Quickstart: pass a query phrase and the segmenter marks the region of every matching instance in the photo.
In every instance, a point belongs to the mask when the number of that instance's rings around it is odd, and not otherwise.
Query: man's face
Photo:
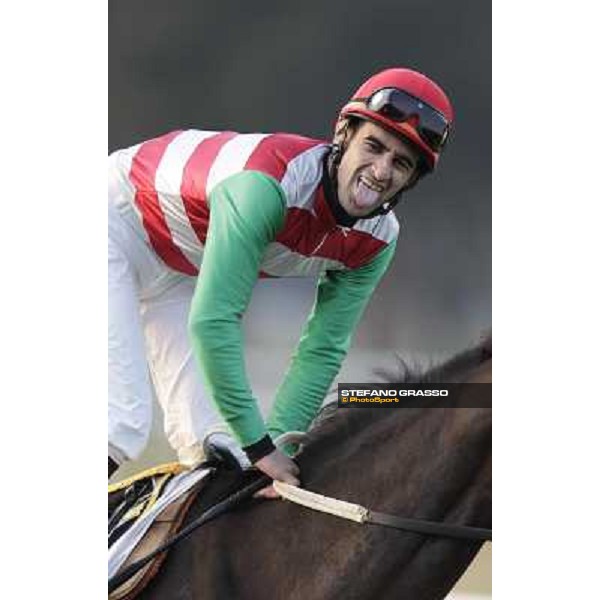
[[[415,175],[419,156],[418,152],[389,131],[368,121],[362,121],[352,136],[344,153],[338,169],[338,194],[339,202],[348,214],[354,217],[364,217],[388,201],[412,180],[413,175]]]

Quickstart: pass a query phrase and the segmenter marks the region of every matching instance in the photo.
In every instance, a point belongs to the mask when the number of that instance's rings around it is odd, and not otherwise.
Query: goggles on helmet
[[[417,123],[415,129],[425,144],[435,153],[439,153],[447,140],[450,128],[448,120],[438,111],[426,103],[406,92],[396,88],[383,88],[378,90],[365,100],[366,108],[392,121],[401,123],[407,121],[413,117],[417,117]]]

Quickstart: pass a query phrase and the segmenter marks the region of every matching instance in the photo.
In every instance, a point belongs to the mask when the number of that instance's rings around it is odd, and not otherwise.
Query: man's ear
[[[345,118],[339,120],[336,124],[333,141],[334,144],[338,144],[344,152],[348,144],[359,128],[359,126],[362,122],[361,120],[354,118]]]
[[[341,146],[345,143],[348,132],[349,124],[349,120],[345,118],[339,120],[336,124],[333,140],[333,143]]]

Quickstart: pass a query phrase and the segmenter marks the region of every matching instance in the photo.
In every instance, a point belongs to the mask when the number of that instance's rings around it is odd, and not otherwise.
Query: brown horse
[[[173,548],[157,576],[142,593],[143,598],[190,600],[252,599],[257,600],[403,599],[444,599],[477,553],[482,542],[411,533],[373,525],[360,525],[283,501],[253,501],[209,523]],[[341,409],[330,407],[324,410],[310,432],[309,440],[298,459],[304,488],[395,515],[487,528],[491,527],[491,408],[381,408]],[[491,382],[491,348],[487,341],[416,377],[406,372],[404,380],[432,382]],[[187,522],[197,517],[231,482],[219,481],[194,505]]]

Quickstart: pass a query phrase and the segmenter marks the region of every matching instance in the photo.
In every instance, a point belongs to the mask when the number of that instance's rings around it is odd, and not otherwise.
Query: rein
[[[492,540],[492,529],[430,521],[421,519],[401,517],[370,510],[362,506],[322,495],[279,481],[274,481],[262,473],[258,478],[233,493],[223,500],[215,504],[169,540],[144,557],[133,563],[109,579],[108,588],[109,595],[158,555],[168,550],[178,542],[190,535],[196,529],[252,497],[254,493],[272,483],[274,488],[283,498],[311,509],[354,521],[360,524],[378,525],[421,534],[471,540]],[[291,433],[282,435],[278,443],[301,443],[305,434]]]
[[[109,580],[108,587],[108,593],[110,594],[124,583],[154,558],[158,555],[168,550],[175,544],[191,534],[194,530],[238,505],[244,500],[250,497],[259,490],[267,486],[271,483],[271,479],[267,475],[262,475],[257,479],[214,505],[170,539],[144,557],[133,563],[115,575]]]
[[[363,524],[374,524],[417,533],[462,539],[492,541],[492,529],[444,523],[413,518],[399,517],[388,514],[370,510],[360,505],[347,502],[325,496],[282,482],[274,481],[273,486],[278,493],[286,499],[311,509],[354,521]]]
[[[110,594],[155,557],[169,549],[201,526],[240,504],[244,500],[250,497],[256,492],[272,483],[276,491],[285,499],[312,509],[363,524],[379,525],[421,534],[473,540],[492,540],[492,529],[443,523],[419,519],[400,517],[370,510],[362,506],[322,495],[278,481],[274,481],[264,475],[210,508],[176,535],[143,558],[130,565],[109,580],[108,590]]]

